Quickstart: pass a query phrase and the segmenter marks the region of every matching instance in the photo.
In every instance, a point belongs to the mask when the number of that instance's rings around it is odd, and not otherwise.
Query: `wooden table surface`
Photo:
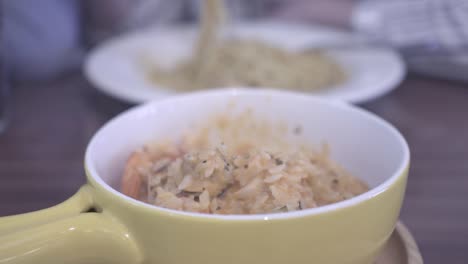
[[[412,153],[412,164],[407,191],[401,218],[416,237],[426,263],[431,264],[447,263],[454,264],[466,264],[468,259],[468,86],[461,84],[415,76],[411,76],[397,89],[386,97],[361,105],[394,124],[407,137]],[[13,87],[12,107],[10,124],[6,133],[0,135],[0,216],[22,213],[49,207],[62,201],[73,194],[85,180],[83,170],[83,154],[88,141],[95,131],[107,120],[130,106],[111,99],[94,90],[79,73],[73,73],[50,81],[26,83]]]

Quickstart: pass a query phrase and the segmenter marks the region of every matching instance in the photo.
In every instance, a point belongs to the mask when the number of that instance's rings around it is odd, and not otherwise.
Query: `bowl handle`
[[[106,212],[96,212],[92,195],[93,189],[90,185],[85,185],[72,197],[66,201],[56,206],[35,212],[5,217],[0,217],[0,263],[14,264],[19,263],[25,264],[30,263],[142,263],[142,256],[133,238],[129,233],[126,227]]]

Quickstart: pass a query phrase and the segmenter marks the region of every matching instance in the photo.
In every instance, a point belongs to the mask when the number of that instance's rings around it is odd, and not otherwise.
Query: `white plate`
[[[172,27],[155,29],[124,35],[103,44],[91,52],[86,61],[84,68],[86,76],[94,86],[103,92],[113,97],[132,103],[140,103],[169,96],[176,93],[170,89],[158,85],[148,80],[141,61],[142,57],[163,65],[170,67],[182,59],[189,57],[196,35],[195,27]],[[402,81],[406,71],[405,66],[400,56],[394,50],[382,48],[361,48],[340,48],[326,51],[328,55],[335,59],[344,69],[348,76],[348,80],[338,86],[328,87],[319,91],[312,91],[317,95],[342,100],[353,103],[361,103],[381,96],[393,89]],[[236,36],[249,37],[265,40],[275,45],[291,50],[303,49],[308,47],[319,46],[325,43],[359,43],[360,39],[354,35],[323,27],[267,22],[239,25],[230,29],[228,33]]]

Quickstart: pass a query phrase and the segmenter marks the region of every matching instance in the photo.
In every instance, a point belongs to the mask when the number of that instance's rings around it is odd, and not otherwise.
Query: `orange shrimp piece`
[[[137,151],[132,153],[127,162],[124,171],[121,184],[121,189],[122,193],[133,198],[138,199],[140,198],[140,192],[143,182],[142,177],[137,168],[144,166],[150,162],[148,154],[142,151]]]

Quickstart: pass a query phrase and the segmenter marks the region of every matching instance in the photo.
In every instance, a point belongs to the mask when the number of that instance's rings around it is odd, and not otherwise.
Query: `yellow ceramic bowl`
[[[88,183],[73,197],[56,207],[23,215],[0,218],[0,263],[84,263],[231,264],[282,264],[286,263],[305,264],[370,264],[391,234],[396,223],[403,200],[409,164],[409,149],[404,139],[396,129],[375,115],[346,104],[288,92],[234,89],[195,93],[151,103],[131,109],[110,121],[95,134],[87,149],[85,160]],[[152,206],[125,196],[118,191],[121,173],[126,160],[132,151],[150,141],[164,137],[178,138],[192,123],[212,113],[221,111],[232,101],[240,109],[251,107],[262,116],[303,127],[303,140],[313,143],[326,141],[331,145],[333,158],[354,174],[368,183],[372,189],[366,193],[345,201],[323,207],[288,213],[257,215],[210,215],[182,212]]]

